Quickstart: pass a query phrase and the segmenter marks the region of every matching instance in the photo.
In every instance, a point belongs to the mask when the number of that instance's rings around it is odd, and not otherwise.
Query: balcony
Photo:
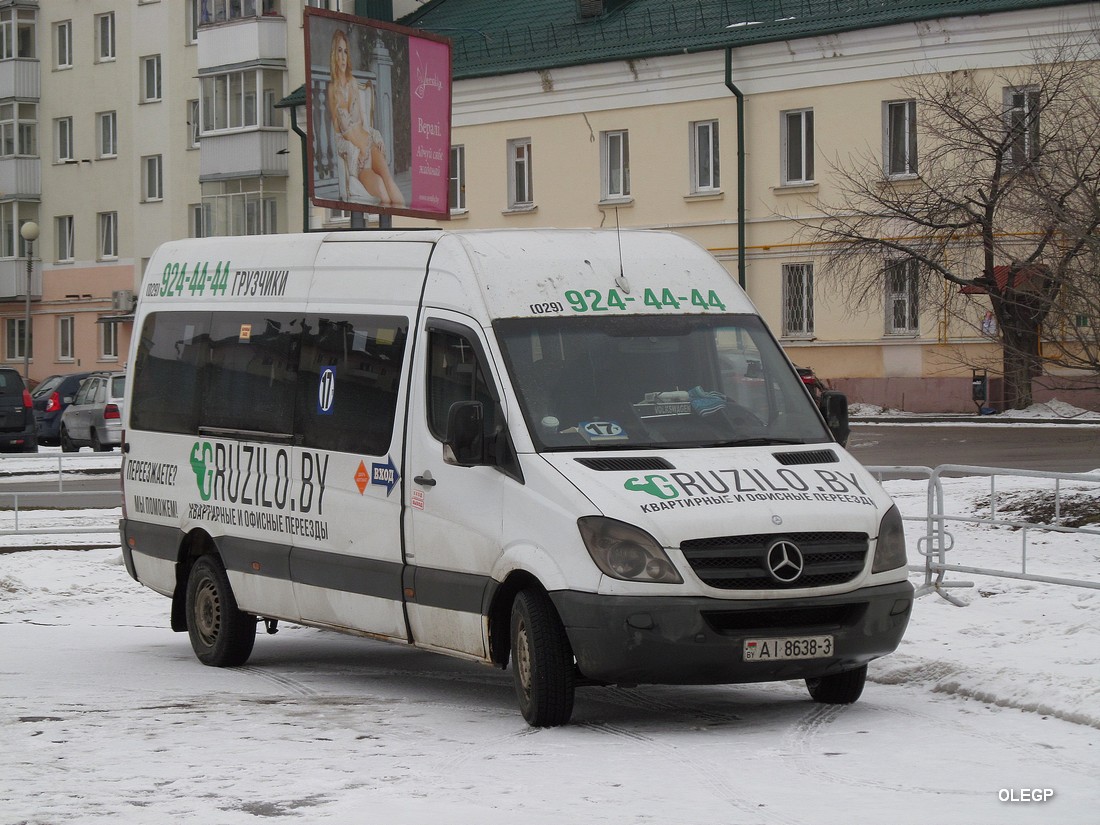
[[[0,259],[0,301],[6,301],[25,300],[27,275],[26,274],[27,263],[25,258]],[[40,300],[42,296],[42,275],[40,262],[35,261],[31,282],[31,300]]]
[[[249,66],[261,63],[285,65],[287,58],[287,23],[285,18],[280,16],[257,16],[237,19],[222,23],[200,26],[198,33],[198,48],[197,65],[199,74],[235,66]]]
[[[288,134],[285,130],[267,129],[254,130],[205,135],[201,138],[200,159],[200,181],[210,181],[263,176],[284,177],[288,175]]]
[[[36,59],[14,58],[0,61],[0,99],[18,98],[23,100],[38,101],[41,95],[40,78],[40,62]]]
[[[41,162],[39,158],[19,157],[0,158],[0,195],[5,199],[26,200],[30,199],[35,200],[41,198]]]

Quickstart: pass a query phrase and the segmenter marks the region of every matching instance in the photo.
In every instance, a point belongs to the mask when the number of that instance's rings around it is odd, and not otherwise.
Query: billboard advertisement
[[[306,94],[309,159],[309,196],[315,204],[335,209],[438,219],[449,219],[451,83],[451,56],[449,40],[384,22],[306,7],[305,18]]]

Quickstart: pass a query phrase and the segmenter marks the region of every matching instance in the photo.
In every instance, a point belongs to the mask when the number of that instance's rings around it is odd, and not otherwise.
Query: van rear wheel
[[[196,561],[189,575],[186,593],[186,608],[188,632],[193,649],[198,659],[206,665],[218,667],[232,667],[244,664],[251,654],[255,640],[257,621],[255,617],[240,611],[232,592],[224,566],[216,556],[203,556]]]
[[[533,727],[551,727],[567,724],[573,709],[575,683],[572,651],[559,617],[549,598],[541,590],[525,589],[518,594],[513,604],[511,618],[511,653],[514,684],[520,709],[526,721]]]
[[[837,674],[806,680],[807,688],[814,702],[829,704],[851,704],[858,700],[864,688],[867,672],[867,665]]]

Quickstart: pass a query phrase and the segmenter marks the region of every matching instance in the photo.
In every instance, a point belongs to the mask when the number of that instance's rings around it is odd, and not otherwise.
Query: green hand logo
[[[191,468],[195,474],[200,497],[204,501],[208,501],[212,493],[212,480],[213,470],[208,468],[207,463],[212,460],[212,446],[206,442],[196,442],[191,451],[190,460]]]
[[[624,485],[625,490],[635,492],[643,492],[662,499],[671,499],[679,497],[679,491],[662,475],[646,475],[643,481],[636,477],[627,480]]]

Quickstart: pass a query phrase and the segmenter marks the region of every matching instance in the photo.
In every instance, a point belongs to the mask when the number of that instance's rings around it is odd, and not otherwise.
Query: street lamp
[[[29,373],[29,365],[31,338],[31,297],[33,262],[32,251],[34,241],[39,237],[39,225],[33,221],[25,221],[20,228],[20,234],[26,244],[26,284],[25,307],[24,352],[24,380],[29,389],[30,384]]]

